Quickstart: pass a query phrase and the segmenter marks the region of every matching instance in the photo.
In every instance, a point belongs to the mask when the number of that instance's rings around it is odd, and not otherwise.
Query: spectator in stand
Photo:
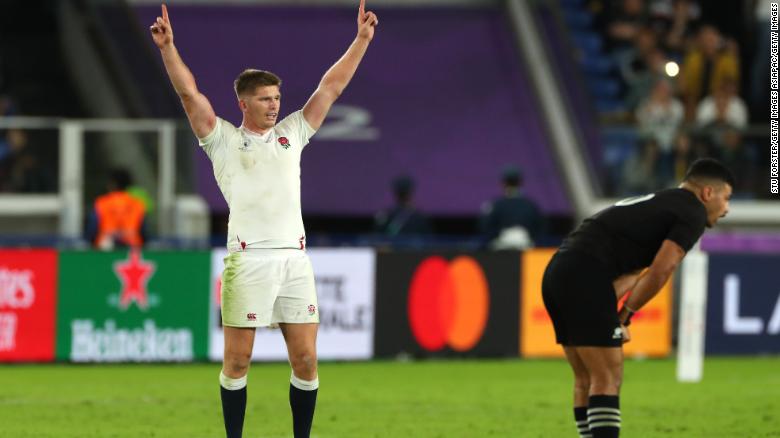
[[[16,106],[11,97],[0,93],[0,117],[7,117],[16,115]],[[7,130],[3,129],[0,129],[0,161],[8,154],[10,150],[7,139]]]
[[[0,94],[0,116],[4,117],[8,116],[12,116],[16,115],[17,111],[16,109],[16,105],[13,99],[9,96],[4,94]]]
[[[53,186],[49,174],[40,167],[38,156],[30,149],[27,132],[19,129],[9,129],[6,133],[6,143],[8,147],[8,152],[0,161],[0,191],[18,193],[43,193],[53,191]]]
[[[663,47],[671,54],[678,57],[684,53],[686,43],[702,14],[701,6],[695,0],[653,0],[649,8],[650,21],[653,23],[654,28],[660,33]]]
[[[642,28],[646,25],[648,17],[646,11],[646,5],[644,0],[622,0],[618,10],[609,18],[608,29],[609,40],[613,50],[620,52],[632,47],[637,36]]]
[[[736,177],[736,184],[733,189],[735,197],[750,197],[754,186],[755,160],[750,151],[744,144],[740,130],[733,127],[728,126],[719,130],[714,147],[716,156],[723,164],[731,169]]]
[[[674,97],[671,83],[667,79],[659,78],[653,87],[651,95],[641,104],[636,113],[636,118],[639,125],[639,134],[641,138],[654,140],[657,145],[662,156],[669,156],[671,152],[674,138],[684,119],[684,111],[682,103]]]
[[[696,117],[696,123],[698,127],[705,127],[713,124],[722,125],[728,125],[735,128],[742,129],[746,128],[748,123],[748,113],[747,106],[737,93],[737,85],[735,80],[731,78],[725,78],[720,84],[715,93],[703,99],[698,107]]]
[[[631,92],[636,87],[638,82],[646,82],[647,77],[652,75],[651,54],[658,50],[656,33],[651,28],[646,26],[640,29],[635,38],[633,46],[631,49],[623,51],[615,55],[616,60],[622,79]],[[645,91],[649,93],[649,88]]]
[[[664,175],[664,167],[659,147],[656,139],[650,138],[640,143],[640,150],[625,162],[623,169],[622,186],[622,195],[626,196],[630,196],[649,193],[661,189],[667,181],[668,177]]]
[[[658,49],[658,34],[651,26],[643,26],[638,31],[633,41],[632,47],[630,54],[629,60],[634,63],[642,61],[645,56]]]
[[[668,61],[667,57],[661,49],[655,48],[643,56],[635,65],[637,68],[631,72],[631,75],[626,75],[627,80],[628,94],[626,98],[626,103],[629,108],[636,109],[640,103],[647,99],[650,95],[656,82],[661,78],[665,78],[665,66]]]
[[[516,166],[507,166],[502,173],[501,182],[503,189],[503,194],[495,200],[485,203],[482,208],[482,216],[480,220],[480,228],[486,243],[493,249],[523,249],[534,246],[543,232],[544,226],[544,219],[536,203],[521,192],[523,180],[522,173]]]
[[[739,83],[739,66],[738,53],[735,42],[728,40],[724,40],[718,30],[714,26],[706,25],[699,30],[695,44],[685,56],[679,81],[680,90],[684,99],[686,112],[686,119],[692,121],[695,117],[697,105],[702,97],[708,93],[713,93],[720,88],[725,80],[730,80]]]
[[[676,136],[672,153],[671,164],[671,183],[682,180],[691,164],[697,159],[707,157],[711,155],[707,147],[707,144],[699,139],[695,138],[685,130],[680,130]]]
[[[415,186],[413,179],[408,176],[400,176],[393,180],[392,187],[396,203],[394,207],[378,212],[375,217],[375,230],[378,232],[388,236],[411,235],[422,235],[431,233],[431,227],[428,218],[418,209],[414,206],[413,197]]]

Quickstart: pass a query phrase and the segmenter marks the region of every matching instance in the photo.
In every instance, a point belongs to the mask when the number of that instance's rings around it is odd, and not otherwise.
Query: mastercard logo
[[[438,351],[448,346],[455,351],[464,352],[473,348],[481,339],[487,323],[489,311],[489,289],[483,270],[473,258],[466,256],[461,256],[449,261],[437,255],[423,260],[414,273],[410,286],[408,304],[408,319],[413,336],[420,346],[429,351]]]

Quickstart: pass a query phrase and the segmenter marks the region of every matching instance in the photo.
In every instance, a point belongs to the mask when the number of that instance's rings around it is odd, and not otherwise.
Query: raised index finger
[[[164,21],[169,22],[168,14],[167,10],[167,6],[164,4],[162,4],[162,17]]]
[[[359,10],[362,15],[365,11],[365,0],[361,0],[360,3]]]

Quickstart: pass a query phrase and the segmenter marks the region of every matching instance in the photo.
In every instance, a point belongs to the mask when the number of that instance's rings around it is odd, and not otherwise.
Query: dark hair
[[[132,183],[132,178],[129,172],[125,169],[117,168],[110,171],[109,176],[109,184],[116,190],[125,191]]]
[[[502,170],[501,177],[501,181],[506,185],[512,186],[516,187],[522,185],[523,181],[523,175],[521,170],[516,166],[512,165],[508,165]]]
[[[234,82],[234,89],[238,98],[248,92],[253,92],[257,87],[266,86],[281,86],[282,80],[273,73],[266,71],[254,69],[247,69],[240,73]]]
[[[410,176],[406,175],[402,175],[397,177],[392,181],[392,185],[393,191],[397,197],[403,198],[405,199],[410,197],[414,190],[415,186],[414,180]]]
[[[709,158],[702,158],[693,162],[687,171],[683,181],[694,181],[700,179],[711,179],[721,181],[729,184],[733,189],[735,186],[735,179],[733,173],[725,166],[715,159]]]

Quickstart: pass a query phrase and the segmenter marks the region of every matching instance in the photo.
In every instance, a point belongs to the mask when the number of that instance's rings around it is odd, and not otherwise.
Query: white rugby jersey
[[[303,148],[316,131],[306,122],[300,110],[289,115],[263,135],[250,132],[243,127],[238,128],[219,117],[213,131],[198,141],[212,162],[215,178],[230,209],[228,228],[227,246],[230,253],[248,248],[294,248],[303,249],[305,245],[305,235],[301,212],[300,193],[300,159]]]

